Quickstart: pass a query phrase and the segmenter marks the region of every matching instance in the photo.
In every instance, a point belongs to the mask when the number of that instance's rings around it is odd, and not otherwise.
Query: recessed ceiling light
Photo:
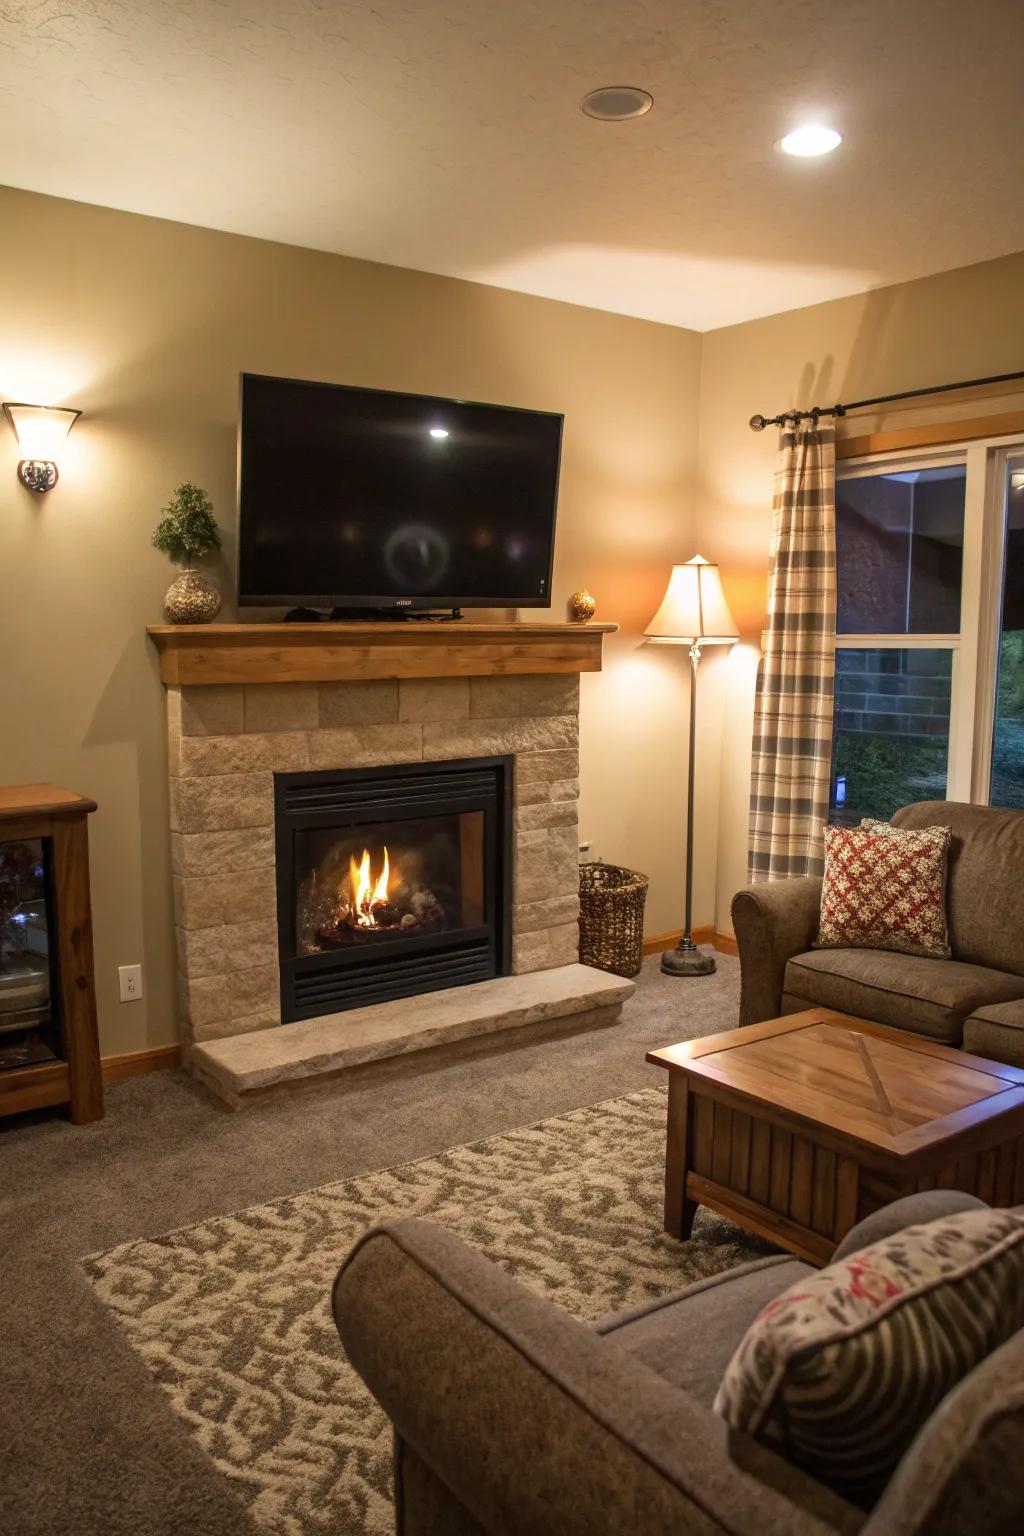
[[[795,157],[817,157],[833,151],[842,141],[842,137],[836,130],[820,125],[808,125],[797,129],[778,140],[775,147],[782,152]]]
[[[601,121],[623,121],[639,117],[650,111],[653,105],[653,96],[645,90],[630,86],[610,86],[592,90],[581,99],[580,106],[584,114]]]
[[[429,429],[429,434],[432,438],[439,439],[446,439],[449,435],[449,430],[442,427],[433,427]]]

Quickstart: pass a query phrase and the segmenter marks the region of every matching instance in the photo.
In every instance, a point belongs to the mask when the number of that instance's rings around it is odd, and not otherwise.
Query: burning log
[[[320,945],[339,946],[365,942],[396,935],[410,936],[442,930],[447,926],[444,908],[434,893],[421,888],[409,889],[400,872],[393,883],[389,852],[385,846],[381,871],[375,879],[370,852],[364,848],[361,861],[350,857],[347,883],[337,885],[330,913],[319,911],[313,917],[314,930]]]

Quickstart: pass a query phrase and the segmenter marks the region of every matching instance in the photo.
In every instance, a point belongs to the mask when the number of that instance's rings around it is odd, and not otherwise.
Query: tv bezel
[[[366,611],[393,611],[399,616],[413,612],[468,608],[541,608],[550,606],[565,413],[417,393],[241,371],[239,375],[238,419],[236,449],[236,599],[239,607],[273,607],[288,606]],[[487,409],[556,419],[559,423],[558,450],[550,512],[550,531],[547,596],[515,597],[458,593],[439,593],[426,596],[411,596],[407,594],[354,595],[345,593],[274,593],[243,595],[241,588],[241,560],[242,445],[244,425],[244,386],[247,379],[259,380],[349,393],[387,395],[439,405],[480,406]]]

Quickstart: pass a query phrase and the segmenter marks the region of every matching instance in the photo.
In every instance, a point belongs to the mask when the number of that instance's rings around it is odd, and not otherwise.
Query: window
[[[841,648],[837,648],[833,770],[834,820],[855,825],[864,815],[887,820],[899,806],[918,799],[946,799],[950,718],[952,654],[947,648]]]
[[[965,465],[857,476],[838,482],[836,522],[837,561],[841,576],[838,597],[837,626],[838,633],[956,633],[960,627],[966,473]]]
[[[870,816],[888,819],[897,808],[918,799],[971,799],[1024,808],[1024,445],[993,441],[893,461],[862,461],[840,466],[836,492],[837,636],[831,820],[848,825]]]
[[[1002,513],[1000,521],[1003,535],[1001,553],[1002,572],[998,595],[998,626],[996,650],[996,676],[991,763],[988,772],[989,803],[1024,809],[1024,458],[1007,457],[1004,482],[1001,487]]]

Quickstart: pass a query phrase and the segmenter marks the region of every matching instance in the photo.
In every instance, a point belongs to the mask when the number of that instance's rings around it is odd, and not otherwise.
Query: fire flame
[[[385,845],[383,853],[383,866],[377,881],[373,883],[369,850],[364,848],[361,861],[358,866],[353,856],[350,860],[349,876],[352,894],[352,910],[357,926],[374,927],[378,925],[372,913],[373,906],[379,902],[387,902],[390,868],[388,849]]]

